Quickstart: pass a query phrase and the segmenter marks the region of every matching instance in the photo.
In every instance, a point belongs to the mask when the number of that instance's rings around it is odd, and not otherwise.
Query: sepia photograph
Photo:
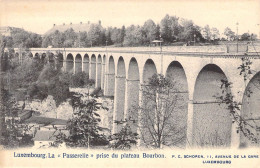
[[[0,0],[0,125],[0,167],[253,167],[260,167],[260,0],[254,0],[182,0],[166,0],[162,1],[148,0],[139,1],[123,0],[74,0]]]

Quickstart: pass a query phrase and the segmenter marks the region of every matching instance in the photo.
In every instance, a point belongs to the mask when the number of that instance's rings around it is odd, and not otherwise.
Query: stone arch
[[[73,73],[74,69],[74,59],[72,54],[70,53],[69,53],[66,58],[66,72]]]
[[[109,96],[114,96],[115,80],[115,65],[113,56],[111,56],[109,57],[108,66],[107,81],[107,91],[106,95]]]
[[[134,57],[130,59],[128,71],[127,77],[129,78],[126,81],[126,86],[125,111],[125,118],[128,119],[130,118],[136,121],[138,121],[138,109],[137,111],[139,104],[139,97],[140,79],[139,68],[137,60]],[[131,125],[131,127],[133,132],[137,132],[137,122],[136,122]]]
[[[35,57],[40,58],[40,57],[39,53],[35,53],[34,57],[35,59]],[[19,53],[18,54],[19,56]]]
[[[36,59],[40,59],[40,57],[39,53],[35,53],[34,58]],[[19,53],[18,54],[19,56]]]
[[[47,54],[46,53],[42,53],[41,56],[41,60],[44,60],[44,63],[46,61],[47,63]]]
[[[258,139],[259,141],[260,137],[260,115],[259,111],[260,107],[260,72],[257,72],[249,82],[244,92],[242,103],[242,106],[241,115],[246,121],[246,122],[252,126],[253,126],[253,128],[248,126],[245,128],[248,128]],[[240,139],[241,146],[253,146],[257,144],[253,144],[249,139],[245,137],[243,133],[241,131],[240,136],[241,141]]]
[[[96,82],[96,57],[93,53],[90,60],[90,73],[89,78],[95,80]]]
[[[220,96],[222,91],[220,87],[221,87],[221,80],[227,80],[226,76],[219,66],[213,64],[209,64],[204,66],[198,75],[195,83],[195,87],[193,97],[193,140],[193,144],[200,146],[221,146],[223,147],[231,145],[231,140],[232,120],[229,112],[227,109],[227,105],[222,103],[218,102],[215,96]],[[230,89],[226,91],[230,93]]]
[[[101,88],[101,80],[102,66],[102,59],[100,53],[98,56],[96,67],[96,86],[97,88]]]
[[[33,58],[33,56],[32,52],[29,52],[28,55],[30,58]]]
[[[122,56],[120,56],[117,65],[117,75],[115,79],[115,92],[114,107],[114,111],[113,120],[116,121],[124,120],[124,115],[125,97],[125,81],[126,75],[125,64],[124,60]],[[115,124],[114,123],[113,129],[114,127],[114,132],[119,132],[121,129],[121,125]]]
[[[174,61],[169,64],[169,65],[166,71],[166,78],[170,80],[173,87],[172,86],[171,96],[171,100],[168,101],[171,102],[175,102],[173,106],[171,107],[173,108],[170,117],[169,121],[171,121],[169,125],[174,129],[167,130],[171,136],[170,136],[166,138],[166,142],[170,145],[171,143],[178,146],[183,146],[183,148],[186,144],[187,121],[188,111],[188,99],[189,101],[188,85],[187,78],[183,67],[178,61]],[[183,139],[180,142],[179,139]]]
[[[87,73],[86,74],[90,75],[89,74],[89,58],[88,54],[85,54],[83,60],[83,71]]]
[[[82,56],[79,54],[77,54],[75,58],[75,73],[83,72],[82,71]]]
[[[150,78],[155,74],[157,74],[157,70],[155,64],[152,59],[148,59],[145,63],[143,70],[143,82],[146,83],[149,81],[149,77]]]

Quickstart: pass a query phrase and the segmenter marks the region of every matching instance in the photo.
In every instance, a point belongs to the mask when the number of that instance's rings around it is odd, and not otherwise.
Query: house
[[[60,134],[60,133],[64,133],[67,137],[69,135],[69,131],[67,130],[38,130],[36,133],[34,139],[33,137],[34,143],[34,148],[48,148],[52,146],[53,146],[53,145],[56,140],[56,136]],[[63,142],[59,147],[61,148],[65,148],[65,144]]]

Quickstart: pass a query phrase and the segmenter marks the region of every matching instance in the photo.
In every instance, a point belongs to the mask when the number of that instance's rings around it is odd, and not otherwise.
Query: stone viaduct
[[[193,146],[199,141],[209,135],[217,133],[225,142],[229,147],[237,147],[243,143],[248,143],[237,129],[237,123],[233,122],[226,105],[220,105],[213,96],[221,93],[220,85],[222,79],[227,80],[233,83],[231,92],[237,102],[242,102],[242,106],[241,115],[249,120],[253,118],[257,120],[259,129],[260,107],[260,91],[259,87],[260,73],[260,57],[253,47],[249,47],[246,56],[253,62],[251,66],[252,72],[249,77],[251,79],[244,81],[243,76],[239,75],[240,71],[238,68],[242,63],[241,58],[245,56],[243,52],[235,53],[230,53],[225,46],[204,46],[196,47],[189,46],[187,47],[163,47],[161,52],[159,47],[105,48],[31,48],[30,51],[34,57],[49,52],[54,53],[58,52],[62,54],[64,71],[75,73],[83,71],[89,74],[90,78],[95,80],[95,87],[99,87],[104,90],[104,95],[114,97],[114,105],[113,120],[120,120],[132,116],[140,116],[137,111],[131,110],[133,107],[141,104],[142,98],[141,86],[155,73],[160,73],[169,77],[176,82],[176,87],[178,87],[183,98],[184,107],[179,118],[173,121],[185,126],[183,132],[185,132],[187,146]],[[250,89],[254,93],[249,98],[243,95]],[[119,128],[115,123],[113,126],[113,132],[118,132]]]

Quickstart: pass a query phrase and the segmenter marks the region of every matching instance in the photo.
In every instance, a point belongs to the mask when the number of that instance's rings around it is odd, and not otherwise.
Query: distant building
[[[48,35],[55,32],[57,29],[60,32],[65,32],[67,30],[72,28],[75,32],[79,33],[80,32],[84,32],[84,31],[88,32],[91,24],[90,22],[86,23],[79,22],[81,23],[77,24],[71,24],[73,23],[67,24],[63,23],[62,25],[58,25],[54,24],[52,28],[45,33],[44,36]],[[100,22],[99,24],[101,24]]]

